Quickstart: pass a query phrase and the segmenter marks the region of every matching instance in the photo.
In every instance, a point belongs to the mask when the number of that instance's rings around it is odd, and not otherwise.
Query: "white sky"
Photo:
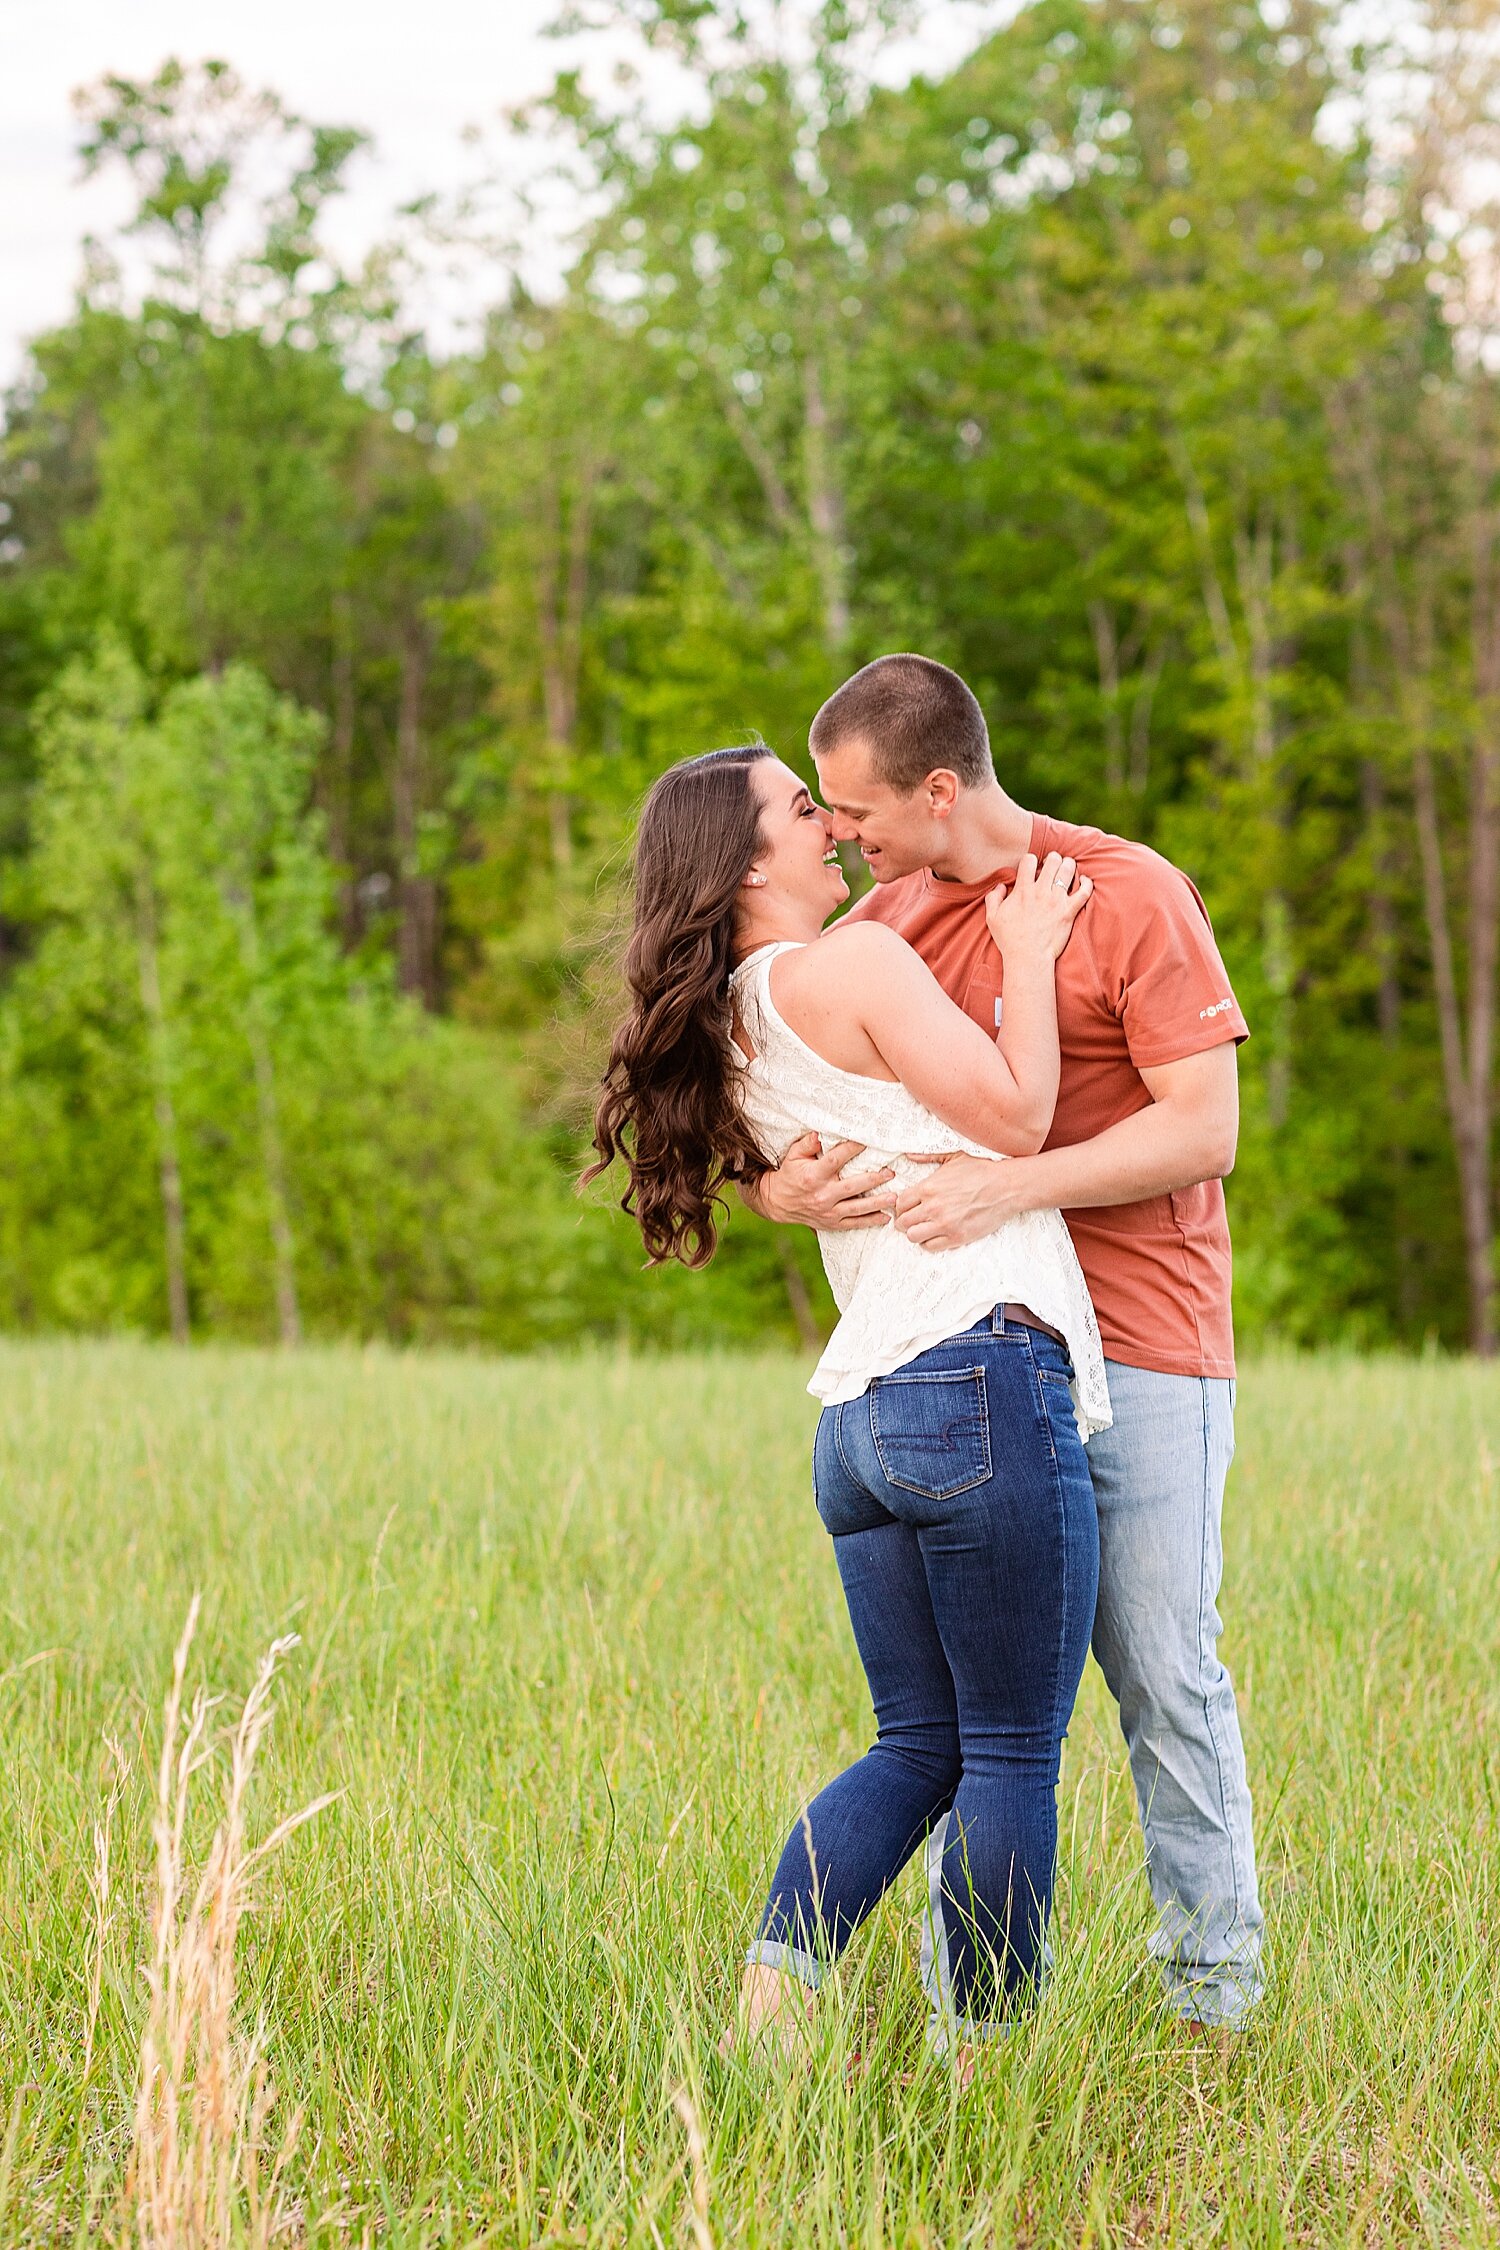
[[[338,230],[340,238],[375,239],[395,204],[423,190],[454,185],[474,169],[474,155],[460,144],[461,131],[545,86],[562,57],[556,44],[537,35],[555,0],[325,0],[0,0],[0,384],[14,378],[24,338],[66,316],[79,272],[79,245],[84,232],[106,233],[129,209],[124,179],[79,184],[71,90],[108,72],[145,77],[173,54],[188,62],[220,55],[251,84],[273,86],[292,108],[321,122],[357,124],[375,133],[378,149],[354,168]]]
[[[378,147],[349,173],[351,192],[340,201],[336,238],[345,250],[378,239],[394,206],[425,190],[451,188],[473,175],[475,155],[460,142],[462,131],[546,86],[566,53],[539,30],[558,11],[555,0],[332,0],[0,0],[0,386],[15,378],[25,338],[66,317],[79,271],[79,246],[84,233],[107,234],[129,209],[123,178],[79,183],[71,90],[108,72],[143,78],[173,55],[186,62],[221,56],[251,85],[273,87],[291,108],[319,122],[357,125],[373,132]],[[921,32],[898,59],[910,70],[954,58],[974,35],[977,19],[994,11],[991,0],[923,0]]]

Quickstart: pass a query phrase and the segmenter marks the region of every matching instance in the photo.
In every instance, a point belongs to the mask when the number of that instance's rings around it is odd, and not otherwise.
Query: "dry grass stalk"
[[[682,2125],[687,2139],[691,2175],[692,2223],[695,2250],[716,2250],[710,2224],[710,2188],[705,2141],[697,2108],[686,2086],[681,2086],[672,2095],[672,2106]]]
[[[236,2010],[236,1943],[257,1868],[290,1834],[333,1800],[327,1795],[276,1825],[257,1846],[247,1845],[244,1813],[251,1776],[273,1709],[271,1690],[276,1672],[297,1636],[274,1641],[263,1660],[232,1737],[223,1814],[195,1883],[188,1865],[186,1832],[194,1777],[215,1753],[210,1721],[218,1701],[198,1691],[184,1720],[184,1679],[200,1605],[195,1595],[177,1651],[165,1710],[154,1825],[156,1887],[152,1955],[146,1973],[150,2005],[141,2050],[132,2158],[127,2186],[134,2232],[143,2250],[216,2250],[231,2240],[268,2243],[281,2225],[280,2179],[295,2139],[296,2121],[290,2121],[266,2169],[263,2151],[274,2094],[264,2063],[262,2026],[242,2032]]]
[[[102,1995],[104,1965],[111,1919],[113,1826],[129,1765],[123,1744],[116,1736],[105,1736],[105,1745],[111,1760],[112,1774],[103,1810],[93,1827],[94,1859],[89,1886],[94,1908],[94,1939],[85,2032],[83,2078],[86,2085],[91,2072]]]

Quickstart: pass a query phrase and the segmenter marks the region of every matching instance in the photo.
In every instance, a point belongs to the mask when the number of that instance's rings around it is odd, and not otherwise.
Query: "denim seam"
[[[835,1446],[840,1462],[851,1482],[858,1487],[860,1483],[849,1461],[843,1444],[842,1425],[844,1406],[842,1402],[834,1407],[833,1433]]]
[[[1041,1429],[1055,1474],[1057,1469],[1056,1447],[1041,1374],[1032,1339],[1032,1331],[1027,1329],[1025,1347],[1030,1367],[1035,1399],[1040,1416]]]
[[[1060,1623],[1067,1615],[1071,1553],[1067,1524],[1067,1510],[1052,1424],[1035,1351],[1028,1330],[1027,1347],[1050,1465],[1062,1556],[1062,1592]],[[1061,1689],[1063,1676],[1062,1633],[1059,1629],[1051,1702],[1051,1729],[1054,1739],[1060,1740],[1064,1730],[1060,1724]]]
[[[1204,1674],[1205,1618],[1212,1474],[1208,1379],[1199,1377],[1203,1443],[1202,1528],[1200,1547],[1200,1580],[1197,1628],[1197,1658],[1206,1732],[1213,1749],[1216,1780],[1220,1796],[1220,1818],[1227,1841],[1234,1886],[1234,1914],[1237,1923],[1244,1924],[1243,1884],[1237,1840],[1229,1813],[1224,1766],[1224,1751],[1212,1707],[1212,1700]]]
[[[1062,1626],[1068,1614],[1072,1552],[1068,1531],[1067,1505],[1062,1483],[1061,1469],[1052,1437],[1050,1418],[1045,1416],[1045,1394],[1043,1394],[1044,1417],[1046,1421],[1051,1465],[1052,1485],[1057,1511],[1058,1529],[1062,1555],[1062,1590],[1053,1687],[1051,1732],[1060,1745],[1065,1731],[1060,1710],[1063,1673]]]

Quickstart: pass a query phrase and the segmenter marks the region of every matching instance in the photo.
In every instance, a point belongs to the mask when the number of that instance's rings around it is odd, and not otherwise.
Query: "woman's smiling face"
[[[820,926],[850,894],[840,866],[829,817],[813,799],[805,784],[780,760],[767,759],[751,768],[752,786],[759,800],[762,843],[751,872],[766,878],[756,891],[767,906],[780,903],[815,912]]]

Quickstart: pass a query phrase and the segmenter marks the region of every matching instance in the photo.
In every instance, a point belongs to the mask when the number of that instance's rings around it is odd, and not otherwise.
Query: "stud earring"
[[[764,887],[767,879],[763,874],[751,872],[745,879],[748,886],[755,887]]]

